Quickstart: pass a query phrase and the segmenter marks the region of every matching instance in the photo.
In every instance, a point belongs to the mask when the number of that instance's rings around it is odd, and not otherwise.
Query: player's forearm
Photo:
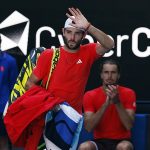
[[[32,86],[37,85],[37,84],[39,81],[39,79],[32,73],[28,80],[27,81],[27,82],[25,86],[26,91],[27,90],[31,88]]]
[[[31,88],[31,87],[35,85],[35,83],[31,82],[29,78],[25,86],[26,91],[27,90]]]
[[[107,51],[113,48],[114,46],[114,41],[107,35],[102,31],[92,25],[90,25],[88,29],[88,33],[89,33],[96,38],[97,41],[105,48],[106,48],[106,52]]]
[[[122,104],[121,103],[117,103],[116,105],[115,103],[118,112],[119,114],[119,116],[123,124],[127,130],[130,130],[132,128],[134,120],[134,117],[131,117],[124,108]]]
[[[104,104],[103,105],[96,113],[95,113],[91,116],[90,117],[86,117],[86,114],[85,117],[85,129],[89,132],[93,131],[96,126],[97,126],[101,119],[104,113],[108,106],[108,104],[106,103]]]

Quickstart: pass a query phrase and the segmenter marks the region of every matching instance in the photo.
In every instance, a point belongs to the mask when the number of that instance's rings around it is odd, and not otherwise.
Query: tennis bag
[[[30,54],[28,56],[25,61],[17,78],[16,82],[12,91],[11,92],[10,98],[8,104],[9,102],[9,105],[13,103],[16,99],[24,94],[26,90],[25,91],[25,86],[28,79],[32,73],[33,68],[37,65],[36,64],[37,60],[40,55],[45,49],[44,47],[38,47],[40,48],[35,48],[31,50]]]

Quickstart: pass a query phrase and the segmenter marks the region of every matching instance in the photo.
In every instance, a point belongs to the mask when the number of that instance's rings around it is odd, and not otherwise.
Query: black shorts
[[[6,136],[7,134],[3,120],[3,113],[0,113],[0,138],[2,136]]]
[[[124,140],[131,142],[131,140],[129,139],[113,140],[111,139],[95,139],[94,142],[96,143],[98,150],[100,149],[101,150],[116,150],[116,148],[117,144]]]

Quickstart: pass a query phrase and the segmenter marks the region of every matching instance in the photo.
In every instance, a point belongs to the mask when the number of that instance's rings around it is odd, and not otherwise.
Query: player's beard
[[[66,47],[71,50],[74,51],[78,49],[79,49],[80,45],[82,41],[82,40],[75,42],[76,43],[75,46],[71,47],[69,44],[69,42],[64,36],[64,42]]]

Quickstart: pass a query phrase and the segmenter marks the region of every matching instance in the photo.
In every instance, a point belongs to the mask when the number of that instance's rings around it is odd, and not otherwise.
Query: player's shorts
[[[97,150],[116,150],[116,147],[118,144],[119,143],[122,141],[125,141],[123,140],[131,142],[131,140],[129,139],[113,140],[114,139],[96,139],[91,142],[95,145],[96,149]]]

